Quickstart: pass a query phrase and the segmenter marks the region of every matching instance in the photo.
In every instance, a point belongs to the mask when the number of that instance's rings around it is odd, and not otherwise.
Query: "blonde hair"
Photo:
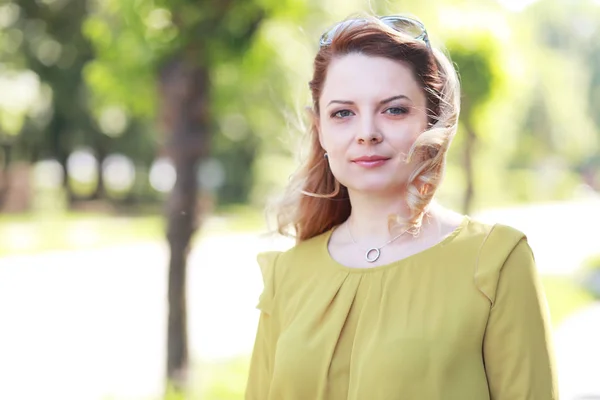
[[[375,18],[366,18],[365,24],[349,24],[335,35],[330,45],[320,48],[315,58],[313,78],[309,83],[313,102],[312,113],[319,115],[319,100],[329,63],[336,57],[359,52],[366,55],[386,58],[407,63],[412,69],[426,96],[428,112],[428,129],[419,135],[408,153],[406,162],[416,161],[416,165],[407,182],[406,201],[410,214],[406,219],[398,215],[389,215],[389,230],[400,228],[407,229],[415,235],[419,230],[424,216],[444,175],[447,152],[457,129],[460,106],[460,90],[458,76],[449,58],[440,50],[427,47],[422,41],[413,39],[392,29]],[[280,234],[295,236],[298,243],[325,232],[342,223],[350,216],[351,207],[347,189],[336,180],[330,169],[319,140],[316,118],[312,118],[308,132],[308,153],[292,176],[283,196],[276,204],[277,230]]]

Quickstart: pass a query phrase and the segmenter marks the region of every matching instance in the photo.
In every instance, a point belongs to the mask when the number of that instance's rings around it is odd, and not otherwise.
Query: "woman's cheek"
[[[334,162],[330,162],[330,165],[331,171],[334,176],[340,183],[344,184],[347,179],[346,174],[347,176],[347,166],[342,163],[341,160],[337,160]]]

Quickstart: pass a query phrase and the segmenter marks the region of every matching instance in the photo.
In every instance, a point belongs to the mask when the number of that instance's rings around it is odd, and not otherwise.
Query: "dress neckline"
[[[337,227],[331,229],[325,233],[320,248],[324,253],[327,263],[337,268],[350,273],[369,273],[389,269],[403,264],[414,259],[431,253],[446,245],[456,238],[463,229],[469,224],[470,220],[469,216],[464,215],[460,224],[440,241],[433,245],[420,251],[395,261],[386,264],[370,267],[349,267],[339,262],[332,257],[328,248],[329,242],[333,232]]]

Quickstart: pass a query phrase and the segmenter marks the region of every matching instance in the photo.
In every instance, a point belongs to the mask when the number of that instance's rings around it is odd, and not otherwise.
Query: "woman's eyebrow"
[[[328,104],[328,106],[335,103],[349,105],[355,104],[354,103],[353,101],[339,100],[331,100]]]
[[[398,99],[405,99],[411,101],[411,100],[408,96],[404,95],[396,95],[389,98],[380,101],[380,105],[382,105]],[[348,105],[353,105],[354,103],[353,101],[343,100],[332,100],[326,105],[329,106],[334,103]]]
[[[404,95],[398,95],[385,99],[380,102],[381,105],[388,103],[395,100],[401,99],[405,99],[411,101],[411,100],[408,96]]]

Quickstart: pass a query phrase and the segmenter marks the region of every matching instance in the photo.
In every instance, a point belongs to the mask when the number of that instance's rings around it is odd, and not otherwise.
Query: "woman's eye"
[[[390,107],[392,108],[388,108],[385,112],[386,113],[394,115],[401,115],[406,114],[409,112],[408,108],[402,107]]]
[[[341,110],[332,114],[331,117],[336,118],[344,118],[353,115],[352,111],[348,110]]]

